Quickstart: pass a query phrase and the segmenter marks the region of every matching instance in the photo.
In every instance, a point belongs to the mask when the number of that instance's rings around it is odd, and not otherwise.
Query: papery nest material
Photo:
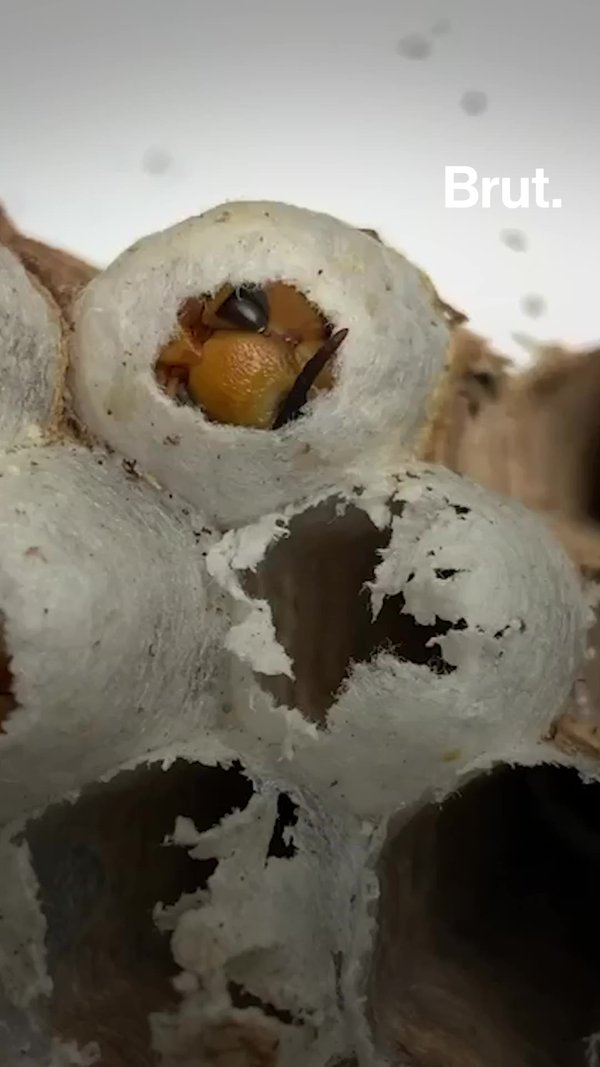
[[[373,457],[383,467],[412,454],[426,420],[429,398],[444,363],[449,328],[437,307],[431,285],[403,256],[358,230],[323,215],[313,214],[309,225],[304,211],[285,205],[259,203],[218,208],[137,244],[92,282],[78,302],[71,377],[77,410],[91,433],[112,446],[224,526],[246,521],[335,483],[341,470],[359,469]],[[200,406],[177,405],[156,379],[157,363],[179,328],[181,309],[192,299],[211,297],[228,284],[235,290],[284,282],[304,297],[335,333],[344,333],[333,367],[335,387],[323,391],[308,404],[304,417],[286,424],[275,437],[253,424],[238,426],[207,416]],[[236,388],[244,380],[238,370]]]
[[[558,345],[545,345],[536,350],[533,365],[522,372],[510,371],[508,361],[492,351],[485,341],[463,330],[455,336],[448,390],[439,422],[430,436],[427,457],[473,478],[494,491],[513,496],[543,514],[586,579],[593,621],[588,640],[588,652],[582,675],[575,688],[572,706],[552,731],[557,743],[596,758],[600,755],[600,624],[595,620],[600,574],[600,349],[571,350]]]
[[[16,255],[31,276],[36,279],[51,295],[59,306],[68,320],[73,302],[77,294],[97,274],[97,269],[90,264],[62,250],[51,247],[20,232],[0,204],[0,244],[9,249]]]
[[[451,989],[464,1009],[479,976],[455,953],[448,967],[427,893],[410,894],[443,862],[442,851],[427,845],[442,809],[494,781],[497,767],[582,766],[577,756],[559,751],[547,735],[567,700],[583,659],[588,613],[578,574],[545,523],[526,509],[423,459],[423,441],[433,433],[449,391],[447,348],[456,321],[423,272],[383,243],[336,220],[284,204],[227,204],[137,244],[89,282],[69,312],[74,332],[11,252],[3,251],[0,424],[4,434],[0,473],[1,726],[0,1045],[6,1067],[100,1063],[107,1067],[379,1067],[383,1064],[451,1065],[557,1064],[571,1033],[587,1038],[598,1018],[593,1009],[577,1020],[570,1001],[564,1031],[554,1028],[537,1060],[528,1055],[536,1021],[520,1015],[511,1000],[511,976],[480,1000],[485,1043],[418,990],[424,961],[437,968],[444,1002]],[[274,321],[272,284],[289,284],[319,313],[319,345],[342,331],[327,389],[305,394],[297,418],[280,426],[225,422],[198,402],[180,404],[161,378],[161,355],[175,338],[199,367],[217,331],[231,365],[231,319],[256,356],[268,335],[286,359],[293,325]],[[180,339],[181,306],[198,300],[200,334]],[[453,837],[475,842],[462,874],[467,880],[484,826],[460,830]],[[552,1014],[558,991],[549,985],[540,1002]],[[70,390],[74,422],[59,416]],[[239,385],[236,370],[223,386],[229,398]],[[488,809],[476,800],[462,818]]]

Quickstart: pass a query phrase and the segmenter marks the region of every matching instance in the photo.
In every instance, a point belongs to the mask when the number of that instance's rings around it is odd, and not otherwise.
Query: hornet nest
[[[581,750],[558,744],[555,723],[569,707],[584,658],[591,599],[578,571],[541,516],[432,459],[456,385],[446,358],[458,321],[423,272],[370,233],[291,205],[229,203],[137,243],[102,273],[20,237],[6,221],[0,251],[0,746],[0,1061],[4,1067],[401,1067],[562,1067],[592,1060],[600,1020],[596,902],[600,879],[597,767]]]

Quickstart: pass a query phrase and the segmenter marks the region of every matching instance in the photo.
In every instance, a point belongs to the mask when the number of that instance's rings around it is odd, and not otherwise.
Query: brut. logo
[[[499,204],[510,209],[526,209],[531,207],[546,208],[561,208],[563,199],[557,197],[549,199],[545,195],[549,181],[543,168],[536,168],[534,176],[517,178],[480,176],[475,168],[468,166],[445,166],[445,206],[449,208],[468,208],[478,206],[488,209]]]

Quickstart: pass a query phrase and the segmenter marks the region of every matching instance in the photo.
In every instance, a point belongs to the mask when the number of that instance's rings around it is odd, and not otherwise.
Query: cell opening
[[[14,679],[11,668],[11,658],[7,646],[3,616],[0,612],[0,733],[4,732],[4,726],[7,720],[18,707],[13,691]]]
[[[159,764],[144,765],[86,789],[75,803],[56,804],[28,824],[25,833],[39,885],[39,899],[47,924],[46,948],[47,963],[53,986],[45,1021],[51,1032],[82,1047],[97,1041],[107,1067],[147,1067],[154,1059],[151,1053],[150,1012],[170,1010],[180,1000],[171,982],[178,972],[170,951],[169,936],[158,929],[152,916],[157,903],[174,904],[182,895],[204,889],[217,865],[217,859],[193,859],[185,848],[164,843],[172,834],[178,815],[191,819],[199,831],[207,830],[231,812],[246,808],[254,789],[239,764],[209,767],[178,760],[166,770]]]
[[[466,629],[465,619],[448,620],[437,617],[430,625],[419,624],[407,609],[403,594],[386,596],[377,617],[373,618],[370,585],[381,560],[380,551],[389,545],[391,527],[379,531],[364,511],[334,498],[294,517],[289,524],[289,536],[274,542],[255,570],[244,574],[242,583],[248,596],[269,601],[277,640],[292,660],[294,677],[258,675],[262,687],[280,704],[300,709],[304,716],[322,726],[354,664],[370,662],[380,651],[387,651],[408,662],[427,667],[433,674],[452,674],[457,668],[445,659],[439,640],[452,630]]]
[[[262,429],[278,429],[300,416],[311,399],[334,386],[337,359],[347,331],[335,329],[314,304],[290,283],[276,280],[260,286],[253,284],[223,286],[215,294],[189,298],[179,309],[176,330],[159,355],[155,368],[158,384],[175,403],[199,406],[209,420],[220,423]]]
[[[381,890],[378,937],[369,990],[371,1020],[379,1047],[415,1067],[589,1067],[590,1039],[600,1028],[600,926],[597,921],[597,903],[600,896],[600,784],[585,784],[574,770],[544,766],[533,768],[501,768],[468,784],[443,804],[429,804],[391,833],[380,863]]]
[[[267,860],[271,858],[290,859],[296,855],[297,851],[291,830],[298,823],[298,807],[291,799],[288,794],[281,792],[278,797],[277,804],[277,815],[272,835],[267,852]]]

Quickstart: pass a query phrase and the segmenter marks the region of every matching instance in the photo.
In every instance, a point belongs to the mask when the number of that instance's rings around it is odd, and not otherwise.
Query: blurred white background
[[[600,81],[597,52],[600,6],[591,0],[353,0],[319,0],[212,3],[181,0],[0,0],[0,199],[21,228],[103,265],[138,237],[232,197],[283,199],[336,214],[355,224],[375,228],[427,270],[446,299],[468,313],[474,326],[518,359],[524,352],[514,335],[581,344],[600,341],[600,320],[595,253],[600,236],[596,198],[599,146]],[[470,165],[486,176],[526,177],[542,166],[550,180],[551,195],[562,197],[562,210],[448,209],[444,207],[444,166]]]

